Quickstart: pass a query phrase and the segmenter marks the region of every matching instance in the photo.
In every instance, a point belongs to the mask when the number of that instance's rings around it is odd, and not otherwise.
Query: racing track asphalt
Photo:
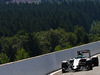
[[[99,62],[99,66],[95,67],[93,67],[93,70],[85,71],[72,72],[64,73],[61,75],[100,75],[100,62]],[[100,61],[100,54],[98,54],[99,61]]]

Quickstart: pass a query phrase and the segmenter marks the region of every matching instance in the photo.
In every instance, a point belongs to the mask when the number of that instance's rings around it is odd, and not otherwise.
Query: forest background
[[[9,3],[1,2],[0,5],[0,63],[3,64],[9,62],[15,61],[23,59],[40,55],[52,52],[59,51],[65,49],[71,48],[72,47],[77,46],[91,42],[97,41],[100,40],[100,1],[98,0],[86,0],[82,1],[68,0],[61,0],[63,1],[57,0],[45,0],[40,3],[18,3],[20,4],[14,3]]]

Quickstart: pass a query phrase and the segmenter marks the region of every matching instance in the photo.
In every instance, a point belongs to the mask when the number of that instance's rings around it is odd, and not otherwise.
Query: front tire
[[[62,65],[62,73],[65,73],[68,69],[68,62],[64,61],[63,60],[61,67]]]

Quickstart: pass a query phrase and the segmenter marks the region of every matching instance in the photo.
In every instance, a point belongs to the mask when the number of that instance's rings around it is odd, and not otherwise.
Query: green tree
[[[83,27],[75,26],[74,31],[74,32],[77,36],[77,40],[78,38],[77,43],[77,44],[81,44],[88,43],[89,42],[89,38],[87,33],[85,31]]]
[[[23,59],[28,58],[30,57],[28,53],[29,52],[27,52],[22,48],[19,50],[18,50],[15,56],[17,58],[14,60],[19,60]]]
[[[35,33],[31,33],[33,34],[29,33],[25,36],[28,37],[24,40],[23,47],[28,53],[29,51],[29,55],[32,57],[33,56],[37,56],[43,53],[41,52],[43,51],[41,51],[39,42],[36,36],[35,37]]]
[[[55,48],[55,51],[59,51],[63,49],[61,45],[57,45]]]
[[[4,64],[9,62],[10,60],[6,54],[2,53],[0,55],[0,60],[1,64]]]
[[[48,37],[49,31],[39,31],[41,32],[37,32],[36,35],[35,35],[38,41],[39,49],[40,49],[42,54],[49,53],[52,47],[50,45],[50,41],[48,39],[50,38]]]
[[[53,52],[55,48],[59,43],[58,39],[59,41],[59,36],[57,31],[52,29],[50,29],[49,33],[48,38],[50,42],[50,46],[52,47],[51,52]]]
[[[67,42],[66,47],[63,48],[66,49],[73,47],[72,46],[70,43],[71,42]]]
[[[100,21],[93,21],[92,25],[91,26],[90,33],[99,34],[100,34]]]
[[[10,59],[10,61],[13,61],[15,56],[16,51],[12,48],[13,44],[12,37],[2,37],[0,40],[2,50],[1,48],[1,52],[8,54],[7,55]]]
[[[100,35],[98,34],[89,34],[89,41],[92,42],[99,41],[100,39]]]

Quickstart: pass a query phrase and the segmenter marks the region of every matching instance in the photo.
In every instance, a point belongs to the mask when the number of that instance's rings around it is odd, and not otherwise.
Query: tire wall
[[[61,68],[61,63],[63,60],[67,60],[76,56],[77,55],[77,51],[79,50],[88,49],[91,51],[91,55],[93,55],[99,53],[100,53],[100,41],[96,42],[88,44],[87,44],[80,46],[75,47],[70,49],[64,50],[57,52],[44,55],[27,59],[19,61],[6,64],[0,66],[0,75],[46,75],[51,72],[53,71]]]

